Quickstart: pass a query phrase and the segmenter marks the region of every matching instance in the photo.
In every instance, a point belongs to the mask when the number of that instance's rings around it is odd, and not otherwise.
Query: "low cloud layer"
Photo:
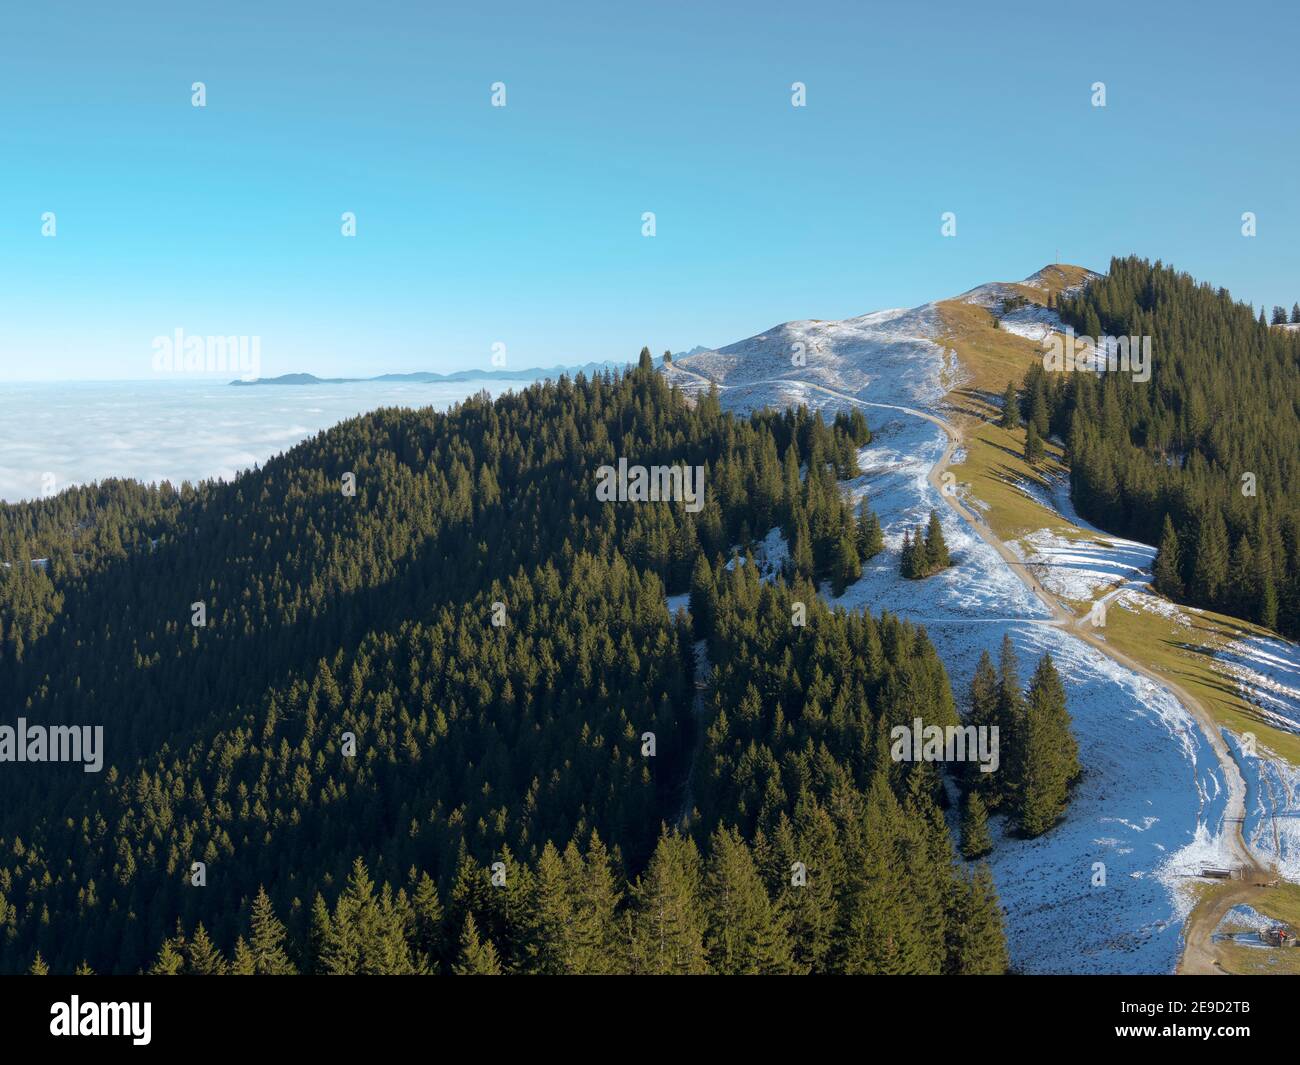
[[[364,383],[331,385],[234,388],[224,383],[166,382],[43,383],[0,385],[5,416],[0,419],[0,500],[11,502],[41,497],[52,483],[54,491],[112,477],[131,477],[148,483],[234,477],[237,473],[282,452],[302,440],[345,419],[383,406],[434,407],[442,409],[486,387],[495,396],[520,383],[471,380],[431,384]]]

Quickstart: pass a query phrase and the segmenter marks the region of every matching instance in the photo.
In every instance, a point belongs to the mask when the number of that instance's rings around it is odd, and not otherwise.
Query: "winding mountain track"
[[[1184,951],[1177,970],[1182,975],[1218,975],[1226,972],[1218,962],[1212,935],[1224,915],[1233,906],[1250,901],[1261,887],[1277,880],[1276,872],[1262,864],[1252,852],[1244,837],[1246,786],[1242,770],[1207,707],[1185,687],[1161,675],[1109,645],[1093,631],[1088,617],[1076,615],[1047,591],[1021,558],[973,511],[964,504],[943,477],[963,436],[961,430],[935,414],[905,406],[867,401],[826,386],[805,381],[779,378],[729,386],[718,383],[675,363],[673,369],[721,390],[759,385],[795,385],[827,394],[845,403],[861,407],[891,410],[926,420],[944,431],[947,442],[942,456],[931,469],[928,480],[950,507],[997,553],[1052,614],[1051,624],[1060,627],[1117,663],[1171,693],[1193,715],[1219,763],[1229,793],[1223,821],[1234,864],[1241,869],[1241,879],[1213,885],[1193,908],[1184,925]]]

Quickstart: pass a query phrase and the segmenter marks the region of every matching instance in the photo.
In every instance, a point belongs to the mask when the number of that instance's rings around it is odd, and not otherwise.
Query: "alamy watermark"
[[[103,726],[55,725],[51,726],[29,725],[25,718],[19,717],[16,726],[0,725],[0,762],[35,763],[62,762],[82,762],[84,773],[98,773],[103,767]]]
[[[66,1036],[79,1037],[92,1036],[131,1037],[133,1045],[144,1046],[151,1042],[151,1002],[114,1002],[82,1001],[78,995],[72,995],[69,1001],[55,1001],[50,1008],[51,1019],[49,1029],[51,1036],[59,1037]]]
[[[228,336],[187,336],[179,326],[170,336],[160,335],[153,338],[153,370],[157,373],[235,373],[244,381],[250,381],[260,377],[261,357],[261,336],[232,335]]]
[[[1085,336],[1076,337],[1073,328],[1067,326],[1064,334],[1054,333],[1046,339],[1043,360],[1044,369],[1053,372],[1093,371],[1099,374],[1107,372],[1130,372],[1134,382],[1143,383],[1151,379],[1151,336],[1104,336],[1096,338]]]
[[[596,499],[602,502],[683,502],[686,512],[697,513],[703,508],[705,470],[704,466],[657,466],[629,465],[626,458],[620,458],[617,467],[603,465],[597,469]]]
[[[996,771],[999,765],[999,726],[961,726],[924,725],[922,719],[916,717],[911,726],[899,725],[890,730],[892,760],[896,762],[942,761],[947,762],[979,762],[981,774]]]

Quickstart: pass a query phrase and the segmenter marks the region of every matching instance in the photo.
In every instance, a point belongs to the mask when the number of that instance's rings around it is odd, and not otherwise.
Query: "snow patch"
[[[1257,637],[1250,637],[1232,642],[1217,652],[1216,657],[1218,670],[1234,679],[1243,697],[1260,709],[1262,715],[1278,728],[1292,732],[1300,732],[1300,647],[1285,640]]]

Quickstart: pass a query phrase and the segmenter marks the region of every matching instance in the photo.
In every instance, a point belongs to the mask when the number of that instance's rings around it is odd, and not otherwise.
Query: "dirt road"
[[[1028,567],[954,491],[955,479],[945,485],[943,477],[962,438],[961,430],[935,414],[903,406],[866,401],[831,388],[809,382],[775,379],[738,386],[718,385],[719,390],[754,385],[796,383],[859,407],[893,410],[929,421],[944,432],[948,441],[942,456],[930,471],[928,480],[952,509],[996,552],[1051,613],[1053,622],[1119,664],[1167,690],[1191,712],[1219,762],[1228,793],[1224,823],[1235,866],[1241,866],[1243,880],[1213,884],[1192,911],[1184,925],[1184,952],[1177,971],[1182,974],[1225,974],[1218,962],[1212,933],[1230,907],[1251,899],[1261,886],[1275,879],[1276,873],[1256,859],[1243,835],[1246,794],[1245,780],[1235,756],[1222,737],[1221,730],[1203,703],[1183,687],[1108,645],[1094,629],[1088,616],[1078,616],[1047,591]],[[674,369],[708,384],[715,383],[678,365]]]

